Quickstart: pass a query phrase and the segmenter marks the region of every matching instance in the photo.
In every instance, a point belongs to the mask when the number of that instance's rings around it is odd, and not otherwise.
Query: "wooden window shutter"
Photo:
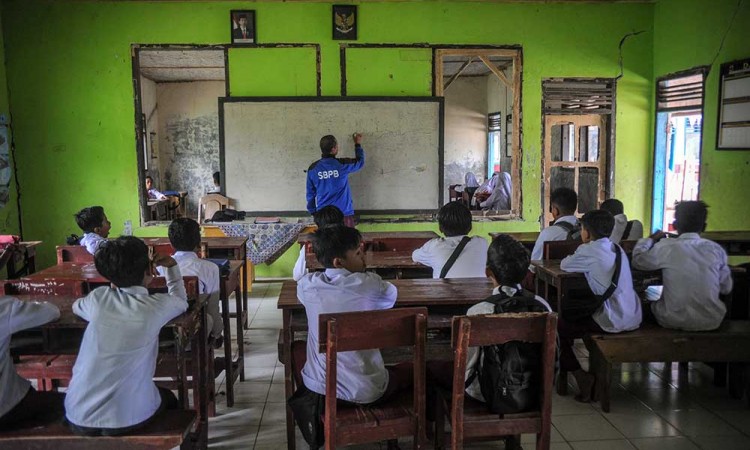
[[[656,89],[657,111],[672,111],[682,109],[700,109],[703,103],[704,73],[700,72],[684,76],[665,79],[658,81]]]
[[[615,93],[615,83],[613,79],[548,79],[542,81],[543,109],[545,114],[611,114],[613,110],[613,105]]]

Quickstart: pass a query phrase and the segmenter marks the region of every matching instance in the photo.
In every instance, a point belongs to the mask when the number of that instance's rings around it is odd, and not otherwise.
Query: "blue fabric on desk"
[[[162,194],[166,196],[175,196],[179,197],[180,196],[180,192],[172,190],[164,190],[166,191],[162,191]]]
[[[209,258],[205,258],[206,260],[211,262],[215,264],[219,267],[221,275],[225,275],[229,274],[230,270],[230,265],[229,260],[225,259]]]

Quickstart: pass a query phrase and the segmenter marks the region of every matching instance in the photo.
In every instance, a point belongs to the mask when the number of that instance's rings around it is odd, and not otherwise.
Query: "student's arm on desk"
[[[153,260],[154,265],[164,267],[165,269],[165,275],[169,296],[181,300],[177,304],[179,305],[176,310],[177,314],[181,313],[187,310],[187,296],[182,276],[179,267],[176,262],[171,256],[165,255],[157,255]]]
[[[60,311],[55,305],[45,302],[41,302],[21,301],[13,298],[13,302],[10,317],[8,318],[10,327],[11,334],[23,330],[39,326],[58,319],[60,316]]]
[[[662,256],[659,248],[654,248],[656,243],[666,235],[660,231],[647,238],[639,239],[633,250],[632,259],[632,266],[637,269],[646,270],[657,270],[662,268],[664,264],[661,260]]]
[[[431,267],[432,262],[430,256],[433,248],[435,244],[435,239],[432,239],[424,244],[423,246],[414,250],[412,254],[412,261],[423,264]]]
[[[568,256],[561,260],[560,266],[561,270],[568,272],[582,273],[591,272],[590,264],[592,260],[587,254],[587,244],[583,244],[577,248],[574,254]]]

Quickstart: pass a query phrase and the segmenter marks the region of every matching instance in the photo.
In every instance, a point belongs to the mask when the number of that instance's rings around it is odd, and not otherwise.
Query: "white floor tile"
[[[741,434],[736,429],[720,418],[707,410],[701,409],[695,409],[693,410],[681,410],[669,411],[662,413],[662,417],[683,434],[689,436],[732,436]]]
[[[645,413],[630,414],[614,413],[605,414],[604,418],[608,421],[627,438],[655,437],[666,436],[678,436],[680,433],[666,421],[653,412]]]
[[[654,438],[639,438],[630,440],[635,447],[640,450],[700,450],[689,438],[683,437],[656,437]]]
[[[598,441],[572,442],[570,444],[574,450],[634,450],[635,448],[631,443],[626,440],[602,440]]]
[[[623,435],[599,414],[594,414],[590,415],[573,415],[555,416],[551,419],[555,427],[568,442],[577,441],[586,441],[616,439],[624,439]]]

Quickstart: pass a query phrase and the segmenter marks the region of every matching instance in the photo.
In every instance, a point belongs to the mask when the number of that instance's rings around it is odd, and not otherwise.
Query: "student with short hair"
[[[332,226],[344,225],[344,214],[335,206],[329,205],[313,213],[313,219],[316,226],[320,229]],[[298,281],[307,273],[306,260],[306,246],[302,244],[297,261],[293,270],[293,280]]]
[[[150,176],[146,176],[145,179],[148,200],[163,200],[168,199],[166,195],[156,189],[153,185],[153,178]]]
[[[450,202],[439,209],[437,217],[440,230],[446,237],[435,238],[427,242],[421,247],[413,251],[412,260],[433,268],[433,278],[457,278],[484,277],[486,263],[488,243],[484,238],[476,236],[472,237],[468,236],[472,228],[472,216],[470,211],[462,202]],[[454,252],[459,252],[451,265],[447,265]]]
[[[212,176],[213,180],[213,187],[209,193],[220,193],[221,191],[221,175],[219,171],[215,171]]]
[[[607,211],[614,216],[615,223],[610,240],[613,244],[618,244],[622,241],[640,239],[643,237],[643,224],[638,220],[629,220],[624,213],[624,207],[621,201],[613,198],[604,201],[600,206],[601,210]]]
[[[550,211],[554,220],[553,224],[543,229],[540,233],[533,248],[531,255],[531,260],[543,260],[543,253],[544,243],[550,241],[561,241],[568,240],[572,233],[575,233],[579,225],[575,213],[578,203],[577,195],[574,190],[567,188],[557,188],[550,194]],[[529,271],[534,272],[533,266],[529,266]]]
[[[382,280],[377,274],[365,271],[365,263],[361,235],[356,229],[344,226],[321,228],[315,234],[313,245],[318,261],[325,267],[325,271],[309,273],[298,281],[297,290],[298,299],[305,307],[309,329],[305,352],[294,351],[294,366],[296,371],[304,364],[300,375],[305,387],[318,394],[326,395],[326,365],[325,354],[319,353],[319,337],[318,322],[320,314],[391,309],[394,305],[398,294],[395,286]],[[385,366],[380,350],[372,349],[340,353],[338,357],[337,398],[351,403],[366,404],[383,401],[399,391],[410,387],[413,380],[413,368],[411,363],[404,363],[391,367]]]
[[[362,135],[356,132],[353,136],[356,158],[336,158],[339,150],[337,139],[333,136],[328,134],[320,139],[321,158],[310,165],[307,172],[307,185],[306,189],[307,209],[310,214],[329,205],[337,206],[345,216],[344,221],[347,226],[354,227],[354,210],[351,190],[348,181],[348,175],[363,169],[365,162],[365,154],[361,145]]]
[[[528,251],[520,242],[508,235],[500,234],[493,239],[487,251],[485,274],[493,282],[493,290],[491,296],[469,308],[466,314],[473,315],[494,314],[496,304],[506,302],[509,298],[522,297],[521,302],[529,300],[537,305],[526,303],[527,308],[551,311],[549,304],[543,299],[523,289],[521,283],[526,274],[530,259]],[[453,382],[453,361],[427,361],[428,379],[435,383],[436,387],[447,390],[452,390]],[[477,347],[470,347],[467,356],[465,380],[473,379],[470,385],[466,387],[466,394],[477,400],[484,402],[478,377],[474,376],[474,370],[479,360],[479,352]]]
[[[222,343],[223,323],[223,318],[219,310],[220,282],[220,269],[215,263],[199,258],[197,253],[201,244],[200,226],[196,221],[188,218],[179,218],[172,221],[168,229],[169,241],[176,251],[172,257],[177,263],[183,276],[196,276],[199,280],[199,294],[209,294],[207,305],[207,328],[210,332],[210,337],[217,348]],[[160,275],[165,276],[167,269],[158,268]]]
[[[560,343],[560,368],[564,371],[573,373],[580,389],[579,400],[588,402],[591,397],[594,377],[582,369],[573,350],[574,340],[592,332],[618,333],[638,329],[642,319],[640,300],[634,291],[631,272],[628,260],[622,248],[610,241],[609,237],[614,226],[614,218],[609,212],[602,210],[593,210],[586,213],[581,219],[582,228],[581,233],[583,244],[579,246],[575,253],[563,259],[560,266],[563,271],[584,273],[591,293],[581,293],[576,300],[584,302],[583,309],[578,311],[575,318],[571,318],[571,312],[566,313],[566,306],[562,304],[562,313],[558,323],[558,332]],[[616,265],[619,258],[619,277]]]
[[[725,316],[727,308],[718,295],[731,293],[733,283],[727,255],[724,249],[714,242],[701,238],[700,233],[705,230],[707,219],[708,207],[703,201],[684,201],[677,204],[675,212],[675,226],[679,237],[666,239],[666,233],[658,231],[647,238],[640,239],[633,250],[632,260],[634,267],[644,270],[662,270],[663,290],[661,298],[650,304],[650,311],[661,327],[693,331],[713,330],[719,327]]]
[[[87,436],[107,436],[124,434],[142,427],[163,410],[179,407],[177,400],[171,391],[156,386],[153,380],[157,360],[159,332],[166,323],[187,310],[188,305],[183,279],[176,261],[171,256],[161,255],[150,261],[146,244],[137,237],[125,236],[104,243],[94,257],[97,271],[111,282],[110,287],[99,287],[73,304],[73,312],[88,322],[75,364],[65,400],[66,418],[69,426],[74,433]],[[154,266],[165,267],[168,293],[150,294],[146,287],[151,280]]]
[[[81,209],[74,217],[77,224],[84,234],[80,239],[79,244],[87,249],[87,251],[93,255],[102,243],[106,241],[111,228],[111,224],[108,220],[102,206],[93,206]]]
[[[31,420],[44,423],[54,421],[62,417],[64,413],[63,404],[64,394],[53,392],[38,392],[31,386],[30,382],[17,374],[10,353],[10,345],[11,335],[22,330],[36,327],[58,319],[60,315],[60,311],[55,305],[45,302],[22,301],[10,296],[0,296],[0,431],[9,430],[16,430],[23,427],[24,422]]]

